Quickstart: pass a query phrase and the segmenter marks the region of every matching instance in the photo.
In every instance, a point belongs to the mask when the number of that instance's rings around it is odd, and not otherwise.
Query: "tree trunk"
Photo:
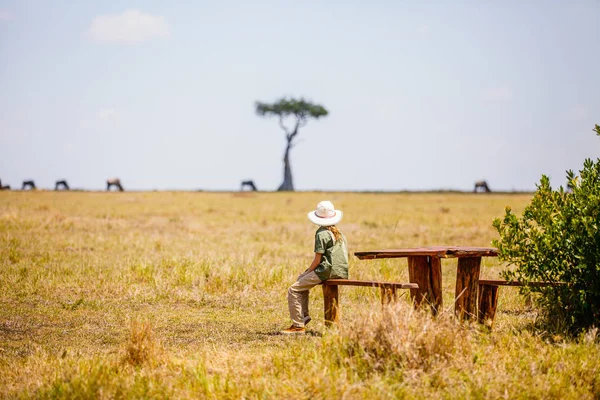
[[[291,147],[291,140],[289,140],[285,151],[284,160],[284,178],[283,183],[279,186],[278,191],[294,191],[293,181],[292,176],[289,155]]]

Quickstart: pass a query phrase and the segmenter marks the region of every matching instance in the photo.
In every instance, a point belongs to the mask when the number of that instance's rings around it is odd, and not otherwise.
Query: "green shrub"
[[[517,217],[508,206],[503,220],[496,219],[493,224],[500,236],[500,240],[494,240],[493,244],[499,249],[499,258],[515,267],[504,272],[505,278],[517,280],[525,284],[536,281],[559,282],[566,282],[568,285],[557,287],[525,287],[528,291],[540,293],[539,302],[551,322],[566,323],[568,328],[572,330],[598,325],[600,321],[600,233],[598,229],[600,225],[600,158],[595,161],[586,159],[578,176],[567,170],[568,190],[562,188],[553,191],[548,177],[543,176],[530,203],[525,209],[521,218]],[[600,137],[600,126],[596,125],[595,131]]]

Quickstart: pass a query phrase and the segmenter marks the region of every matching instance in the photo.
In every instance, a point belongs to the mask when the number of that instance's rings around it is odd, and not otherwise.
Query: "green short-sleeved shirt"
[[[316,232],[315,237],[315,243],[314,252],[322,254],[321,262],[314,270],[317,275],[321,280],[334,279],[348,279],[348,254],[345,236],[342,240],[335,241],[332,233],[324,227],[320,227]]]

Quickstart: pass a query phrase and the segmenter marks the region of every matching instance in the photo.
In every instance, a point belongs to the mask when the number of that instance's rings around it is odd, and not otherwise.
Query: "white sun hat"
[[[307,214],[308,219],[312,222],[317,225],[324,226],[330,226],[335,225],[341,220],[343,216],[343,212],[339,210],[335,210],[333,204],[329,201],[321,201],[317,206],[316,210],[312,211]]]

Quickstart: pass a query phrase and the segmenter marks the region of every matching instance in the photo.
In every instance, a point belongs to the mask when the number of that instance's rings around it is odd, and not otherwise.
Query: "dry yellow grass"
[[[490,222],[509,205],[518,212],[526,205],[530,195],[320,193],[97,193],[91,192],[0,192],[0,397],[74,398],[189,397],[222,398],[339,398],[456,397],[592,398],[600,396],[600,350],[593,332],[582,338],[564,339],[535,330],[536,309],[526,305],[516,289],[503,287],[494,332],[481,332],[477,326],[457,325],[449,314],[434,320],[400,302],[393,318],[385,318],[378,306],[378,292],[368,288],[341,288],[342,323],[339,329],[326,329],[322,322],[322,295],[318,289],[311,294],[313,321],[307,336],[291,338],[276,334],[289,323],[284,291],[311,260],[314,230],[304,214],[321,200],[329,199],[346,214],[339,227],[349,239],[350,251],[445,244],[450,245],[489,246],[495,234]],[[406,260],[361,261],[351,258],[350,277],[407,281]],[[443,261],[445,306],[452,311],[456,260]],[[482,276],[496,278],[502,267],[495,259],[483,259]]]

